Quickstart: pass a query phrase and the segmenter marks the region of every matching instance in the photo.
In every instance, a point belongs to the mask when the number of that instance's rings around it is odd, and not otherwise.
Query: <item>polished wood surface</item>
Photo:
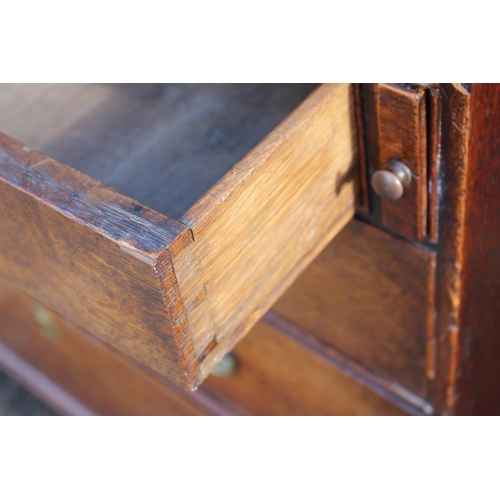
[[[427,380],[434,373],[427,373],[427,355],[434,356],[433,350],[427,351],[428,338],[433,339],[434,304],[435,254],[417,247],[359,220],[352,220],[318,257],[274,306],[273,310],[303,329],[374,372],[422,397],[427,397]]]
[[[0,240],[4,249],[0,257],[0,272],[12,283],[52,307],[77,324],[161,375],[184,387],[196,388],[221,358],[252,326],[323,247],[353,216],[359,197],[355,127],[351,84],[322,85],[258,146],[196,202],[178,222],[141,205],[94,179],[39,153],[34,153],[15,140],[0,135],[0,205],[5,215],[0,221]]]
[[[0,342],[0,398],[4,400],[0,404],[0,415],[9,414],[15,416],[31,416],[40,414],[36,409],[40,405],[45,405],[51,409],[51,414],[58,415],[68,415],[91,416],[95,414],[77,399],[54,382],[13,351]],[[4,394],[5,388],[11,394],[12,400],[5,401]],[[20,394],[25,401],[25,406],[19,399]],[[6,403],[3,409],[2,403]]]
[[[500,86],[496,84],[472,84],[471,101],[469,160],[466,193],[465,240],[463,249],[464,261],[462,272],[461,305],[457,351],[460,365],[455,384],[454,413],[462,415],[500,415],[500,221]]]
[[[307,332],[272,310],[267,312],[261,321],[284,333],[288,338],[293,339],[324,360],[339,369],[342,373],[355,380],[381,397],[397,406],[402,410],[412,415],[430,415],[434,413],[434,409],[428,400],[418,396],[390,378],[379,375],[352,358],[336,349],[330,344]]]
[[[195,393],[179,389],[62,318],[56,313],[4,282],[0,280],[0,363],[42,399],[62,413],[112,415],[189,415],[266,414],[299,415],[303,414],[346,415],[383,414],[397,415],[407,413],[354,380],[303,344],[268,323],[259,322],[236,349],[237,372],[227,378],[210,377]],[[55,332],[47,332],[36,316],[42,307]]]
[[[440,190],[440,186],[442,181],[441,170],[441,161],[442,143],[441,139],[442,127],[442,98],[440,89],[438,85],[434,84],[428,90],[428,149],[429,153],[428,164],[429,169],[428,174],[428,241],[432,243],[437,243],[439,231]]]
[[[458,346],[460,314],[462,290],[463,250],[465,235],[466,193],[469,164],[471,95],[469,91],[460,84],[443,84],[441,88],[442,102],[442,141],[441,152],[442,196],[440,202],[438,255],[436,273],[436,314],[437,356],[436,367],[437,373],[433,389],[433,404],[439,414],[452,414],[456,397],[455,379],[462,362],[459,355]]]
[[[238,366],[236,373],[228,378],[209,377],[203,384],[210,390],[222,395],[255,415],[402,415],[406,413],[380,397],[349,377],[303,346],[267,324],[260,321],[252,331],[235,349]]]
[[[427,205],[428,201],[427,160],[427,124],[425,91],[421,88],[409,86],[404,87],[387,84],[363,84],[366,121],[369,138],[367,142],[367,152],[372,169],[370,175],[379,170],[386,170],[390,160],[394,159],[404,162],[412,171],[412,182],[404,188],[402,197],[396,201],[373,197],[380,211],[380,220],[385,227],[411,239],[422,241],[427,234]]]
[[[16,361],[11,353],[9,359],[5,359],[5,347],[22,358],[31,369],[38,370],[39,374],[36,380],[27,379],[31,374],[19,366],[17,376],[42,398],[47,401],[59,411],[76,414],[127,415],[206,415],[206,410],[187,399],[164,381],[141,368],[106,345],[65,320],[55,313],[4,282],[0,280],[0,362]],[[34,312],[42,306],[47,312],[58,336],[53,338],[46,335],[42,327],[36,322]],[[84,405],[68,399],[68,394]],[[15,366],[8,365],[14,374]]]

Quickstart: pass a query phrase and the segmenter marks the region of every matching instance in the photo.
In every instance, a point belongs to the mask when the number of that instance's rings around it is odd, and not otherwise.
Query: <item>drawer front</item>
[[[360,86],[363,97],[364,121],[364,130],[366,157],[372,188],[369,194],[372,218],[389,229],[409,239],[420,241],[437,242],[440,180],[441,136],[440,88],[434,84],[380,84],[364,84]],[[393,199],[397,196],[392,183],[397,178],[388,172],[399,172],[402,177],[403,187],[399,199]],[[384,187],[390,190],[384,194],[380,192]],[[405,165],[402,171],[400,161]],[[380,171],[385,171],[383,176]],[[395,162],[400,164],[396,167]]]
[[[376,373],[410,390],[421,397],[425,397],[427,377],[433,377],[434,299],[435,253],[414,246],[361,221],[353,220],[318,257],[274,306],[274,310],[295,324]]]
[[[336,368],[298,343],[264,322],[259,322],[244,340],[235,349],[237,364],[235,373],[227,377],[209,377],[202,386],[229,399],[254,415],[403,415],[404,412],[357,382],[345,375]]]
[[[374,170],[385,170],[389,167],[391,160],[401,161],[410,169],[412,178],[410,184],[404,188],[402,197],[396,201],[380,198],[381,221],[386,227],[406,237],[422,241],[427,232],[427,124],[425,91],[419,88],[408,89],[386,84],[364,84],[364,90],[369,140],[367,141],[369,161]]]
[[[0,280],[0,343],[13,351],[32,366],[95,413],[102,415],[202,415],[206,412],[154,376],[139,368],[135,364],[104,344],[63,319],[57,314]]]
[[[0,208],[4,216],[0,219],[0,273],[11,283],[54,309],[73,322],[159,374],[184,387],[196,388],[213,367],[258,320],[297,276],[353,216],[358,202],[359,189],[352,89],[350,85],[324,85],[316,91],[280,125],[204,195],[178,221],[160,214],[126,197],[94,179],[39,153],[31,152],[20,143],[0,134]]]

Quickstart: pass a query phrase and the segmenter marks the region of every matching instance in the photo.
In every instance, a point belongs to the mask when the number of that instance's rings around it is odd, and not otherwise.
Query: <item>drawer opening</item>
[[[239,341],[354,214],[359,201],[358,159],[352,84],[325,84],[316,89],[314,84],[209,84],[205,85],[9,84],[0,87],[0,207],[5,215],[0,221],[0,273],[11,283],[153,371],[184,387],[196,388],[220,359]]]
[[[107,184],[119,192],[173,219],[178,219],[209,189],[283,120],[316,88],[316,84],[0,84],[0,131],[19,140],[28,146]]]

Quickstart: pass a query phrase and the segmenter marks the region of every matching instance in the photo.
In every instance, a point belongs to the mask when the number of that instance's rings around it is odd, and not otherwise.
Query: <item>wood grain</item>
[[[463,415],[500,415],[500,409],[500,255],[500,84],[473,84],[471,91],[470,138],[465,205],[464,236],[459,331],[456,348],[457,361],[456,378],[454,385],[453,413]]]
[[[202,378],[208,375],[212,367],[253,325],[333,237],[353,217],[359,196],[355,122],[353,106],[352,86],[345,84],[323,86],[312,94],[291,116],[192,207],[180,220],[193,231],[196,256],[190,255],[190,248],[173,256],[176,273],[183,277],[179,280],[191,324],[200,328],[193,335],[199,356],[210,346],[214,346],[201,365]],[[198,261],[199,277],[189,272],[194,258]],[[201,297],[206,297],[212,314],[207,316]]]
[[[31,152],[20,143],[0,135],[0,206],[4,215],[0,221],[0,273],[12,283],[55,309],[80,326],[161,375],[185,387],[194,388],[206,377],[216,363],[251,327],[302,270],[354,214],[358,199],[357,157],[351,85],[324,85],[305,101],[285,122],[229,172],[177,222],[144,206],[89,177],[42,154]]]
[[[358,220],[353,220],[348,224],[276,303],[272,309],[301,328],[390,382],[394,382],[421,397],[427,397],[427,341],[434,338],[434,301],[435,253],[419,248]]]
[[[462,288],[463,254],[466,204],[467,175],[469,167],[469,159],[471,98],[470,93],[459,84],[443,84],[441,88],[442,92],[442,108],[441,181],[442,185],[440,203],[438,256],[436,273],[437,279],[436,301],[437,361],[436,365],[437,373],[434,389],[434,405],[438,413],[447,414],[452,413],[456,397],[455,386],[456,374],[460,364],[458,345]]]
[[[289,338],[298,342],[303,346],[325,360],[343,373],[401,409],[406,412],[413,415],[429,415],[434,413],[434,409],[430,403],[387,377],[377,375],[374,371],[370,370],[356,361],[335,349],[332,345],[305,331],[289,320],[278,314],[274,310],[270,310],[263,317],[261,321],[282,332]]]
[[[244,340],[234,349],[239,364],[235,375],[225,378],[208,377],[204,386],[238,404],[254,415],[401,415],[405,413],[341,372],[321,358],[267,324],[259,322]]]
[[[365,109],[367,124],[367,147],[372,171],[387,169],[389,159],[396,159],[405,163],[412,172],[412,183],[404,188],[403,196],[396,201],[377,198],[382,225],[410,239],[422,241],[427,234],[427,205],[428,201],[427,172],[427,125],[425,92],[422,88],[404,87],[388,84],[366,84],[365,89]]]
[[[0,135],[0,203],[3,215],[0,221],[0,270],[4,277],[76,323],[137,360],[178,383],[184,383],[190,364],[196,362],[190,343],[189,334],[178,318],[183,313],[169,256],[168,246],[177,238],[190,237],[185,227],[115,192],[107,186],[45,156],[25,149],[21,143]]]
[[[355,109],[357,136],[358,153],[359,163],[359,170],[361,198],[357,212],[370,213],[369,191],[368,184],[369,180],[368,175],[366,148],[366,137],[365,126],[363,116],[363,84],[353,84],[353,90]]]
[[[0,131],[53,158],[103,182],[139,203],[175,219],[179,217],[298,106],[317,85],[313,84],[0,84]]]
[[[440,192],[441,146],[441,111],[442,107],[441,102],[441,92],[438,86],[428,89],[429,97],[428,101],[429,105],[429,156],[428,187],[429,201],[428,214],[429,242],[437,244],[439,231],[439,202]]]
[[[196,392],[189,392],[179,389],[72,324],[30,297],[0,279],[0,364],[46,402],[64,413],[76,414],[123,415],[194,415],[281,414],[285,415],[314,414],[401,414],[405,412],[343,373],[330,363],[324,352],[316,353],[302,344],[302,340],[293,340],[268,324],[259,323],[237,349],[239,363],[236,375],[230,379],[216,380],[212,377]],[[35,320],[35,310],[45,309],[57,333],[57,337],[49,337]]]
[[[75,414],[85,414],[90,413],[104,415],[205,415],[205,409],[174,389],[165,381],[137,365],[132,361],[64,319],[54,312],[0,280],[0,354],[4,354],[5,346],[22,359],[8,366],[13,375],[56,409]],[[57,339],[49,340],[34,318],[34,310],[41,307],[47,312],[58,334]],[[39,379],[26,380],[30,368],[38,371]],[[0,356],[0,362],[7,362],[4,356]],[[22,366],[23,360],[28,368]],[[46,389],[51,383],[53,388]],[[9,359],[14,359],[12,353]]]

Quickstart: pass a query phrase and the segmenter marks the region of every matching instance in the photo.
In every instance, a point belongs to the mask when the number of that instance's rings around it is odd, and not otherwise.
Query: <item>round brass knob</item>
[[[236,372],[237,368],[237,361],[235,355],[232,353],[227,353],[222,359],[213,369],[211,373],[213,376],[220,377],[228,377],[232,375]]]
[[[410,170],[402,161],[393,160],[389,165],[386,170],[381,170],[377,171],[372,175],[371,182],[373,188],[378,195],[385,199],[392,200],[398,200],[403,194],[403,188],[410,184],[412,175]]]

